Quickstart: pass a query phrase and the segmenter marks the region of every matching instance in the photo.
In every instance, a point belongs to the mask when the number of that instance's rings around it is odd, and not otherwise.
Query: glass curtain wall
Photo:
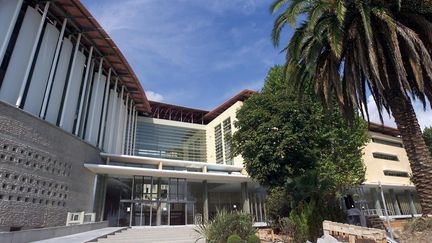
[[[109,221],[109,226],[147,226],[199,224],[203,222],[204,194],[205,184],[201,181],[190,181],[180,178],[158,178],[145,176],[123,177],[116,177],[112,176],[107,178],[107,186],[104,219]],[[216,214],[218,210],[224,209],[228,211],[242,211],[241,187],[240,183],[207,183],[209,219],[212,219]],[[255,217],[256,221],[265,221],[264,196],[255,194],[251,190],[249,198],[251,213]]]
[[[136,141],[134,155],[148,157],[182,160],[191,161],[206,161],[206,146],[205,129],[199,129],[174,126],[164,125],[152,123],[150,119],[142,117],[138,119],[136,137]]]

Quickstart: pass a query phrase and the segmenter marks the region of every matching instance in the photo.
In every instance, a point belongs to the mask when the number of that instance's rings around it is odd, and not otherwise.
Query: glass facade
[[[204,215],[205,187],[207,186],[208,207],[209,219],[213,218],[216,214],[218,210],[224,209],[228,211],[241,211],[243,205],[241,195],[241,183],[208,183],[206,184],[201,181],[178,178],[159,178],[147,176],[133,176],[129,177],[109,176],[107,179],[106,197],[104,211],[104,220],[108,220],[110,226],[144,226],[198,224],[203,222]],[[249,191],[249,200],[251,213],[254,217],[256,221],[265,221],[265,215],[264,200],[258,197],[255,191]]]
[[[143,118],[138,120],[136,135],[136,141],[134,155],[148,157],[182,160],[193,161],[199,161],[203,162],[206,161],[206,145],[205,130],[175,126],[164,125],[152,123],[147,119]]]

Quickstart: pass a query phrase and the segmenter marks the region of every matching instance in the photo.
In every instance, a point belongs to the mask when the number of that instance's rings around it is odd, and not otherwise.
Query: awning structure
[[[142,164],[153,165],[158,165],[161,163],[165,166],[183,167],[188,168],[201,169],[205,169],[209,171],[234,172],[241,172],[244,168],[241,166],[226,165],[220,164],[215,164],[203,162],[188,161],[168,159],[156,158],[138,156],[122,155],[116,154],[100,153],[101,157],[107,159],[108,163],[113,161],[117,162],[130,163]]]
[[[227,174],[206,172],[196,172],[184,171],[166,170],[158,169],[140,168],[134,167],[113,165],[93,164],[84,164],[84,167],[97,174],[125,175],[134,176],[132,175],[149,176],[155,177],[174,178],[180,178],[198,180],[206,180],[210,182],[252,182],[252,179],[246,175],[238,174]]]

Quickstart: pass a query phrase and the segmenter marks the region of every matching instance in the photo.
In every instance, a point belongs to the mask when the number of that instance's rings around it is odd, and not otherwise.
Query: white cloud
[[[432,126],[432,114],[431,109],[427,107],[426,112],[423,108],[422,104],[418,101],[414,101],[413,104],[420,126],[422,129],[426,127]],[[371,94],[368,98],[368,105],[370,120],[372,122],[380,123],[379,115],[378,113],[378,109],[372,96]],[[388,115],[385,110],[384,112],[383,110],[383,116],[384,124],[391,127],[396,127],[396,124],[393,117]]]
[[[165,99],[164,96],[158,93],[151,91],[146,91],[146,93],[148,100],[159,102],[161,102]]]

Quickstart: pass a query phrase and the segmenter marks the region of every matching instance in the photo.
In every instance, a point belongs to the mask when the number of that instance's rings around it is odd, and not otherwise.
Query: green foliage
[[[308,193],[319,189],[334,191],[338,191],[349,186],[360,184],[364,179],[364,168],[362,162],[362,146],[367,142],[366,123],[357,118],[351,126],[343,119],[338,109],[327,111],[322,108],[321,104],[310,95],[304,96],[300,102],[290,86],[284,82],[283,69],[279,67],[275,67],[270,70],[261,93],[251,96],[237,113],[238,120],[236,123],[237,131],[233,136],[233,150],[236,155],[241,154],[245,161],[245,166],[250,176],[264,185],[273,187],[278,186],[286,187],[297,181],[316,177],[313,181],[318,184],[311,185],[316,189],[306,191]]]
[[[307,203],[303,203],[290,212],[289,221],[284,223],[288,226],[289,234],[293,238],[295,242],[300,242],[302,243],[308,240],[313,241],[319,237],[323,234],[322,229],[322,223],[324,219],[334,221],[339,221],[343,220],[345,215],[343,213],[337,206],[338,205],[336,200],[327,201],[321,199],[313,201]]]
[[[260,243],[261,241],[260,239],[257,235],[253,234],[255,235],[250,235],[247,239],[247,243]]]
[[[426,127],[423,131],[423,137],[428,148],[431,154],[432,154],[432,127]]]
[[[289,195],[286,191],[284,187],[279,186],[274,188],[269,188],[266,199],[266,213],[268,222],[272,228],[279,228],[279,220],[283,217],[288,217],[291,209],[291,200],[289,200]]]
[[[432,218],[422,217],[418,218],[414,218],[409,221],[405,226],[405,230],[407,230],[411,232],[415,232],[430,231],[432,230]]]
[[[243,240],[238,235],[234,234],[234,235],[229,236],[227,240],[227,243],[243,243]]]
[[[323,219],[341,219],[341,211],[338,201],[345,189],[361,184],[364,180],[365,170],[362,159],[362,149],[368,139],[366,122],[358,117],[351,123],[346,122],[338,108],[326,110],[311,92],[305,92],[301,99],[290,84],[285,83],[283,68],[276,66],[270,70],[265,82],[262,92],[254,95],[244,102],[243,106],[237,113],[236,131],[232,138],[233,150],[236,155],[241,154],[244,159],[245,167],[250,176],[262,184],[269,187],[269,195],[267,201],[268,216],[273,226],[280,222],[281,217],[290,217],[290,226],[296,238],[313,240],[321,231]],[[320,205],[319,209],[314,205]]]
[[[216,214],[215,218],[208,223],[196,226],[195,230],[201,237],[198,239],[205,239],[209,243],[226,243],[229,236],[234,234],[238,235],[242,239],[247,239],[248,235],[255,234],[256,231],[253,227],[253,218],[251,215],[241,212],[235,212],[229,213],[225,210],[221,210]]]

